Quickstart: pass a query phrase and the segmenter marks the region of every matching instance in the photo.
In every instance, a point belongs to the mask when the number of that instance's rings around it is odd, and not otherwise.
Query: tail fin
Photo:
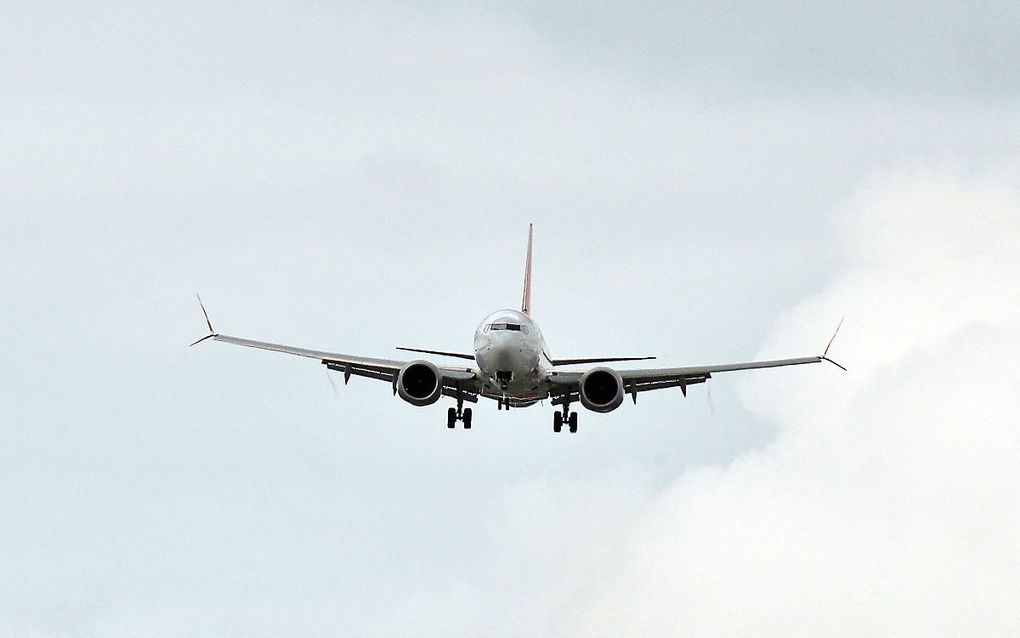
[[[529,224],[527,252],[524,281],[523,295],[522,300],[522,312],[526,314],[530,315],[531,311],[531,291],[532,269],[532,251],[533,229],[533,224]]]

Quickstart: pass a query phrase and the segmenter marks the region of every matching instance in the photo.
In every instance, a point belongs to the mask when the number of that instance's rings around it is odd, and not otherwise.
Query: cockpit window
[[[494,330],[505,330],[523,332],[528,335],[528,329],[520,324],[508,323],[493,323],[485,326],[485,331]]]

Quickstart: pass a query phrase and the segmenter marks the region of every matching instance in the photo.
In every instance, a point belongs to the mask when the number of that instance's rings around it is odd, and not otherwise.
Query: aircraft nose
[[[486,349],[485,353],[490,368],[501,370],[532,370],[538,365],[538,357],[535,353],[527,352],[516,343],[493,343]]]
[[[500,369],[510,369],[512,366],[513,355],[516,349],[505,343],[494,343],[490,348],[490,358],[495,368]]]

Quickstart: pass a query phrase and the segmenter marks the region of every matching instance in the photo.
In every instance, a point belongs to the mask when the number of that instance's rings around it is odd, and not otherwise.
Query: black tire
[[[568,424],[569,422],[569,429],[571,433],[576,433],[577,430],[578,416],[576,412],[570,414]]]
[[[558,412],[554,412],[553,423],[553,429],[555,433],[560,433],[563,424],[562,413]]]
[[[464,429],[470,429],[472,425],[472,418],[473,414],[471,408],[465,408],[463,411],[463,425]]]
[[[447,427],[451,429],[455,427],[456,421],[456,408],[450,407],[447,414]]]

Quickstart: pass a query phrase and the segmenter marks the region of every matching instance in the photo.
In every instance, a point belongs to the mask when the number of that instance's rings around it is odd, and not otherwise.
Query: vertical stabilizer
[[[526,261],[522,302],[522,312],[530,315],[531,311],[531,289],[532,267],[532,252],[533,224],[529,224],[528,240]]]

